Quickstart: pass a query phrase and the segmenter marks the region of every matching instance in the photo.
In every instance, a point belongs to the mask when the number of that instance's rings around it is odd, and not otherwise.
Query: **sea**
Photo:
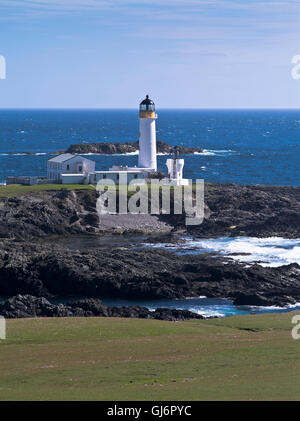
[[[173,145],[182,145],[202,148],[204,152],[181,156],[185,159],[184,177],[195,180],[203,178],[205,182],[234,183],[245,185],[265,185],[300,186],[300,110],[186,110],[157,109],[157,139]],[[5,184],[6,176],[29,175],[46,175],[46,160],[59,151],[67,149],[71,144],[97,142],[132,142],[138,140],[139,126],[137,110],[104,110],[0,110],[0,183]],[[274,237],[265,239],[239,237],[233,238],[202,239],[184,238],[182,244],[156,244],[147,243],[144,247],[165,247],[177,253],[199,253],[207,251],[214,251],[250,264],[256,261],[265,266],[279,266],[295,262],[300,264],[300,239],[290,239]],[[217,300],[200,297],[196,299],[139,303],[151,309],[162,306],[189,309],[205,316],[227,316],[265,312],[278,312],[300,309],[300,304],[285,309],[272,307],[236,307],[228,300]],[[138,152],[124,155],[89,155],[96,163],[96,168],[103,171],[114,165],[137,165]],[[165,172],[167,155],[158,155],[158,169]],[[123,301],[115,302],[111,305],[124,305]]]

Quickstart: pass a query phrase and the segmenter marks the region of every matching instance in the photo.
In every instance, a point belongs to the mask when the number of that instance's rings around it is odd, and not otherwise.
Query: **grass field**
[[[73,190],[94,189],[93,185],[71,184],[48,184],[40,185],[26,186],[18,184],[13,184],[5,186],[7,185],[0,186],[0,197],[12,197],[35,193],[46,191],[62,190],[63,189]]]
[[[14,197],[21,196],[33,193],[37,193],[47,191],[55,191],[64,189],[71,190],[78,190],[95,189],[95,185],[71,184],[47,184],[28,186],[23,185],[19,184],[13,184],[9,185],[0,185],[0,197]],[[211,185],[213,183],[206,183],[206,189],[211,190],[217,189]],[[122,186],[123,189],[126,189],[128,196],[132,196],[134,193],[134,191],[127,191],[127,186]],[[116,184],[116,190],[119,191],[120,187]],[[195,184],[193,184],[193,190],[195,190]],[[157,186],[152,186],[153,190]],[[148,189],[150,186],[148,183]]]
[[[7,321],[7,339],[0,341],[0,400],[300,400],[300,342],[291,338],[291,319],[292,313],[244,316],[198,321],[175,322],[135,319],[89,318],[72,318],[20,319]]]

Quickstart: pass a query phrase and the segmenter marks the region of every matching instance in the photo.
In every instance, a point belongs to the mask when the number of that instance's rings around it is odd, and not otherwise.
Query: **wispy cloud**
[[[47,13],[70,13],[88,11],[117,11],[115,10],[132,11],[142,14],[148,13],[150,10],[155,13],[156,7],[160,11],[167,10],[178,19],[181,13],[187,10],[198,12],[204,11],[208,8],[218,8],[236,10],[253,10],[257,11],[265,9],[271,12],[278,8],[286,10],[293,8],[297,9],[300,5],[300,0],[279,0],[275,1],[271,0],[186,0],[151,0],[151,3],[147,0],[1,0],[0,9],[19,17],[22,16],[23,12],[30,13],[40,12]]]

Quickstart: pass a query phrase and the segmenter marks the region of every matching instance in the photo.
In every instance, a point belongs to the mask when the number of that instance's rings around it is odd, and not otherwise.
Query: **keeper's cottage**
[[[61,182],[66,174],[69,183],[84,183],[89,184],[89,174],[95,172],[95,161],[86,158],[79,155],[75,155],[68,153],[64,154],[61,154],[47,160],[47,178],[50,180]]]

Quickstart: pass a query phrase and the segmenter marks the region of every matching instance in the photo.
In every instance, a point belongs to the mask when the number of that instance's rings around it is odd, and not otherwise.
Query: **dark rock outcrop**
[[[34,237],[43,237],[51,235],[61,235],[65,236],[71,234],[93,233],[97,232],[97,223],[99,220],[96,208],[97,195],[95,190],[83,190],[77,191],[61,190],[59,191],[47,191],[40,194],[36,194],[0,199],[0,238],[9,238],[26,239]]]
[[[105,143],[101,142],[87,143],[75,144],[71,145],[65,152],[67,153],[82,154],[86,153],[99,154],[120,154],[131,153],[136,152],[139,148],[139,141],[135,142],[131,142],[121,143],[109,142]],[[174,150],[174,146],[168,144],[162,141],[157,140],[157,153],[173,154]],[[195,152],[202,153],[203,149],[195,147],[186,147],[181,145],[176,147],[180,154],[191,154]]]
[[[296,300],[300,302],[300,267],[296,264],[276,268],[263,266],[256,264],[249,266],[229,259],[215,257],[208,254],[196,255],[181,255],[179,259],[174,253],[158,249],[143,249],[133,250],[122,248],[94,248],[86,250],[70,250],[57,244],[5,242],[0,249],[0,296],[12,296],[18,294],[29,294],[41,297],[72,297],[121,298],[141,300],[170,299],[205,296],[209,297],[232,298],[236,304],[259,305],[276,305],[283,306]]]
[[[283,305],[300,300],[300,267],[296,264],[274,268],[263,267],[257,264],[248,266],[223,258],[218,258],[207,255],[180,256],[161,250],[127,250],[120,247],[111,247],[72,251],[64,246],[60,240],[72,235],[91,234],[104,235],[112,231],[108,224],[104,227],[96,211],[97,194],[95,190],[64,191],[50,191],[22,196],[0,199],[0,282],[0,295],[9,296],[20,294],[29,294],[41,297],[58,296],[111,297],[143,299],[176,298],[205,295],[209,297],[230,297],[239,305]],[[279,236],[289,238],[300,238],[300,187],[269,187],[208,184],[205,191],[206,217],[201,225],[185,226],[185,215],[157,215],[158,221],[167,223],[171,231],[189,233],[198,237],[239,236]],[[146,221],[133,214],[135,224],[130,226],[125,222],[131,217],[123,214],[121,232],[144,232]],[[150,222],[153,230],[162,236],[162,227]],[[44,240],[52,236],[56,236],[57,244]]]
[[[286,306],[287,303],[295,305],[296,301],[293,297],[284,295],[282,296],[272,297],[272,293],[270,296],[263,296],[264,292],[260,293],[255,291],[243,292],[238,293],[233,301],[234,305],[260,306],[271,306],[275,305],[280,306]]]
[[[235,184],[222,184],[206,183],[205,188],[205,203],[210,211],[210,216],[204,220],[203,224],[192,227],[187,227],[189,231],[202,237],[210,237],[227,236],[231,237],[242,236],[268,237],[273,236],[278,236],[288,238],[300,238],[300,187],[258,186],[243,186]]]
[[[46,298],[29,295],[19,295],[10,298],[3,302],[0,302],[0,314],[6,318],[52,317],[69,317],[73,316],[80,317],[115,317],[138,318],[155,319],[172,321],[194,319],[203,319],[203,316],[197,314],[186,310],[180,310],[161,308],[154,311],[150,311],[145,307],[136,306],[120,307],[109,307],[103,304],[101,300],[97,299],[86,299],[67,304],[52,304]]]
[[[98,194],[94,189],[88,190],[74,190],[50,191],[22,196],[7,198],[0,198],[0,238],[11,238],[24,239],[54,235],[65,236],[69,235],[107,233],[128,233],[137,232],[144,233],[155,232],[159,234],[166,231],[165,226],[170,231],[181,231],[204,238],[224,236],[253,236],[260,237],[279,236],[287,238],[300,238],[300,188],[292,187],[245,186],[231,184],[219,184],[205,183],[205,217],[203,223],[199,225],[185,225],[185,214],[133,215],[134,223],[132,225],[132,215],[122,215],[122,222],[118,221],[119,215],[106,215],[100,221],[96,209]],[[145,216],[150,220],[145,223]]]

